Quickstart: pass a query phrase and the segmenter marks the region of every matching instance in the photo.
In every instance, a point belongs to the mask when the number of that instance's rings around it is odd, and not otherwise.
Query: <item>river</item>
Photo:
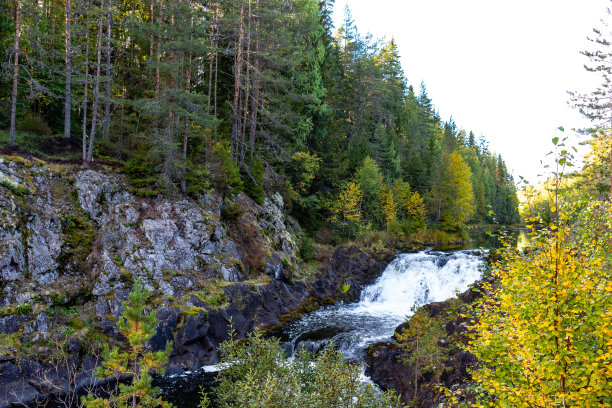
[[[483,261],[483,250],[460,250],[451,252],[429,251],[399,255],[387,266],[382,274],[374,283],[363,288],[359,302],[337,304],[319,309],[294,322],[287,324],[280,332],[276,333],[281,340],[289,357],[301,347],[317,352],[331,342],[348,358],[359,362],[363,361],[364,353],[367,346],[373,343],[390,339],[396,327],[410,316],[414,307],[447,299],[467,289],[469,285],[480,278]],[[210,372],[213,367],[205,367],[197,372],[182,376],[167,377],[159,384],[164,398],[182,408],[198,407],[200,384],[209,387],[214,376]]]
[[[316,352],[331,341],[348,358],[361,362],[365,348],[373,343],[390,339],[396,327],[412,314],[412,309],[425,304],[445,300],[453,296],[456,291],[462,292],[481,276],[482,252],[469,250],[450,252],[423,251],[416,253],[399,255],[389,264],[376,282],[363,288],[360,301],[355,303],[341,303],[316,310],[299,320],[286,325],[280,335],[290,356],[297,348],[304,347]]]

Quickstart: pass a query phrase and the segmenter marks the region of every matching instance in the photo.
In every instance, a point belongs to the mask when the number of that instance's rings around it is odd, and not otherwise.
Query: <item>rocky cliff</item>
[[[260,206],[243,194],[223,198],[213,190],[197,200],[182,196],[146,198],[135,196],[121,173],[101,166],[87,168],[63,163],[46,163],[39,160],[0,155],[0,407],[31,403],[51,395],[68,395],[71,390],[85,388],[94,381],[91,371],[104,344],[121,344],[116,324],[134,279],[138,278],[154,292],[153,302],[159,322],[157,335],[149,343],[152,350],[162,349],[171,340],[174,348],[168,368],[172,371],[190,370],[220,361],[216,346],[227,338],[230,321],[240,336],[256,327],[265,328],[274,327],[304,311],[341,297],[354,299],[359,293],[359,285],[371,281],[382,269],[385,264],[372,259],[356,248],[336,250],[318,268],[306,274],[298,254],[299,227],[283,213],[283,198],[273,193]]]

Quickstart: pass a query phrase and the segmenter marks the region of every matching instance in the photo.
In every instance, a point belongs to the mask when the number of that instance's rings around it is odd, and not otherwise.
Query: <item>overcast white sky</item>
[[[409,82],[418,91],[421,80],[425,82],[428,92],[443,120],[448,120],[451,114],[459,127],[487,137],[491,149],[502,154],[516,178],[520,174],[533,182],[542,171],[540,161],[552,147],[550,140],[560,134],[556,127],[564,126],[568,135],[568,129],[584,126],[584,120],[579,113],[568,106],[567,90],[590,90],[597,82],[597,76],[586,72],[583,67],[586,60],[579,52],[591,46],[586,38],[606,15],[606,7],[612,6],[610,0],[375,0],[336,0],[334,19],[337,26],[342,23],[345,5],[348,4],[360,33],[370,33],[376,38],[396,38],[404,71]]]

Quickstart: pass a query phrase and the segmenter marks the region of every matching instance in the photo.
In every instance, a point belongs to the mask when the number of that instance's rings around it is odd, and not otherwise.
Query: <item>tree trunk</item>
[[[160,90],[160,74],[161,52],[161,41],[160,34],[158,34],[157,42],[156,57],[155,81],[155,94],[158,95]],[[158,7],[158,29],[161,30],[162,18],[163,0],[160,0]]]
[[[175,97],[171,96],[168,101],[171,108],[169,114],[169,122],[170,124],[168,134],[167,146],[171,159],[170,163],[173,167],[175,164],[175,132],[178,132],[179,118],[174,109],[176,101]],[[171,71],[170,82],[170,88],[174,91],[179,88],[177,84],[178,76],[178,71],[176,61],[176,51],[172,49],[171,56],[171,70],[177,69],[175,73]],[[175,19],[174,11],[170,17],[170,29],[165,30],[166,34],[165,38],[169,41],[173,41],[173,34]]]
[[[49,18],[50,16],[51,22],[49,40],[50,52],[49,57],[50,55],[50,67],[55,67],[55,54],[56,54],[54,37],[55,33],[55,28],[56,22],[54,10],[54,5],[52,0],[47,8],[47,18]],[[50,69],[49,72],[51,81],[54,81],[54,69]]]
[[[64,135],[68,140],[71,135],[71,75],[72,71],[71,48],[71,0],[66,0],[65,9],[65,89],[64,112]]]
[[[97,50],[96,73],[93,94],[92,115],[91,128],[89,140],[89,145],[87,153],[87,161],[92,162],[93,148],[97,124],[99,93],[101,69],[101,57],[102,47],[101,43],[103,22],[102,16],[100,14],[98,23],[97,44]],[[102,0],[100,8],[104,8],[104,0]]]
[[[154,19],[154,4],[155,0],[151,0],[150,5],[150,14],[151,32],[149,36],[150,41],[149,50],[149,61],[152,61],[153,57],[154,43],[153,29]]]
[[[209,82],[208,86],[207,103],[207,112],[210,113],[211,106],[212,84],[213,72],[213,68],[214,52],[211,52],[209,60]],[[211,43],[212,45],[212,40]]]
[[[189,124],[188,119],[189,118],[185,117],[184,122],[184,128],[182,144],[182,157],[184,161],[184,166],[186,166],[187,160],[187,152],[188,136]],[[192,54],[191,50],[188,55],[188,62],[186,68],[186,72],[185,77],[186,83],[185,88],[187,93],[189,94],[191,89],[191,74]],[[189,42],[191,46],[193,39],[193,26],[194,22],[193,9],[193,0],[189,0],[190,8],[190,25]],[[183,193],[186,193],[186,167],[181,181],[181,186]],[[209,92],[209,100],[208,104],[210,109],[210,89]]]
[[[215,60],[215,67],[214,71],[215,75],[214,82],[214,112],[213,112],[215,119],[217,116],[217,96],[218,74],[218,49],[219,23],[220,5],[218,1],[215,6],[215,46],[214,50]],[[217,127],[215,127],[215,142],[217,139]]]
[[[171,70],[176,70],[170,76],[170,85],[171,89],[175,90],[180,87],[179,82],[179,68],[176,63],[177,59],[177,54],[176,50],[171,50]],[[170,42],[177,37],[173,37],[174,35],[175,15],[173,11],[170,18],[170,28],[166,30],[165,29],[166,37]]]
[[[415,361],[414,368],[415,373],[414,384],[414,398],[415,400],[418,396],[418,380],[419,370],[418,357]],[[417,337],[416,346],[416,351],[417,357],[419,353],[419,341]]]
[[[215,27],[216,7],[215,10],[211,16],[211,20],[209,25],[210,27],[210,33],[209,38],[211,46],[211,51],[209,61],[209,75],[208,80],[209,78],[207,97],[207,112],[210,113],[211,103],[212,86],[213,70],[213,64],[214,56],[216,51],[215,44]]]
[[[107,35],[106,58],[106,90],[105,101],[105,116],[104,121],[103,134],[104,140],[108,140],[109,136],[110,121],[111,87],[111,34],[112,12],[112,0],[108,0],[107,27]]]
[[[19,65],[19,44],[21,24],[21,17],[20,0],[16,0],[15,19],[15,30],[14,55],[13,83],[11,99],[11,113],[9,137],[9,146],[15,146],[16,116],[18,87]]]
[[[249,138],[251,162],[253,159],[255,147],[256,129],[257,113],[259,106],[259,74],[260,76],[259,67],[259,20],[256,15],[255,31],[255,44],[254,67],[253,93],[251,101],[251,114]],[[256,1],[256,14],[258,16],[259,8],[259,0]]]
[[[216,49],[215,51],[215,66],[214,73],[215,71],[214,88],[214,117],[217,117],[217,109],[218,105],[217,100],[217,95],[218,75],[218,53]],[[215,43],[218,43],[217,39]],[[216,131],[215,129],[215,133],[216,135]]]
[[[238,157],[238,139],[241,132],[240,125],[241,127],[240,102],[240,95],[242,76],[242,62],[243,54],[242,56],[243,38],[243,28],[244,6],[241,4],[240,12],[239,34],[237,48],[237,56],[234,70],[235,76],[234,96],[233,105],[233,122],[231,140],[230,146],[231,150],[231,156],[235,161]]]
[[[83,111],[82,136],[82,157],[83,161],[87,161],[87,117],[88,97],[89,75],[89,8],[87,8],[85,20],[85,42],[86,46],[85,53],[85,79],[84,88]]]
[[[136,7],[135,0],[132,0],[132,17],[130,20],[130,57],[129,66],[131,69],[134,59],[134,20],[133,16],[135,16]],[[110,32],[109,34],[109,44],[110,42]],[[109,9],[110,11],[110,7],[109,5]]]
[[[250,80],[250,74],[251,68],[250,64],[251,44],[252,13],[251,5],[251,1],[249,0],[248,5],[248,31],[247,35],[246,64],[246,70],[244,90],[244,101],[242,125],[242,130],[240,140],[240,164],[245,167],[245,161],[246,145],[245,141],[247,124],[249,101],[251,95],[249,91],[251,85]]]
[[[249,70],[247,64],[247,69],[245,81],[245,85],[243,93],[243,102],[242,111],[243,115],[241,127],[241,132],[239,140],[239,150],[240,154],[239,161],[240,165],[245,166],[245,161],[244,163],[246,145],[245,142],[245,136],[247,125],[247,116],[249,97]]]

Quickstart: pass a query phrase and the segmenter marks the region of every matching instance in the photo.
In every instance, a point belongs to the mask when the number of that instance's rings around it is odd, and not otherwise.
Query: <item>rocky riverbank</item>
[[[213,190],[197,200],[185,196],[145,198],[134,195],[122,174],[102,166],[82,168],[78,165],[45,163],[39,160],[0,155],[0,408],[31,405],[52,395],[65,399],[89,388],[97,381],[92,374],[104,344],[116,345],[122,342],[116,324],[134,279],[138,278],[154,292],[153,303],[159,322],[157,334],[149,343],[152,350],[162,349],[168,341],[174,342],[168,370],[175,374],[219,361],[217,347],[227,336],[230,321],[240,337],[256,327],[264,329],[276,327],[304,312],[339,299],[349,300],[358,298],[361,285],[372,281],[384,269],[387,254],[373,258],[356,247],[340,248],[319,256],[319,264],[305,268],[300,258],[297,245],[301,233],[296,223],[284,213],[282,197],[278,194],[269,195],[260,206],[244,194],[222,197]]]
[[[366,373],[382,390],[393,389],[400,395],[403,403],[416,408],[436,408],[445,406],[446,395],[443,390],[461,391],[457,394],[462,401],[471,398],[469,388],[471,381],[469,370],[478,362],[474,355],[464,350],[463,346],[469,341],[468,330],[475,301],[483,295],[483,282],[493,283],[487,279],[476,282],[471,288],[457,297],[446,301],[428,304],[418,309],[413,317],[396,328],[392,341],[375,343],[368,348],[366,356]]]

